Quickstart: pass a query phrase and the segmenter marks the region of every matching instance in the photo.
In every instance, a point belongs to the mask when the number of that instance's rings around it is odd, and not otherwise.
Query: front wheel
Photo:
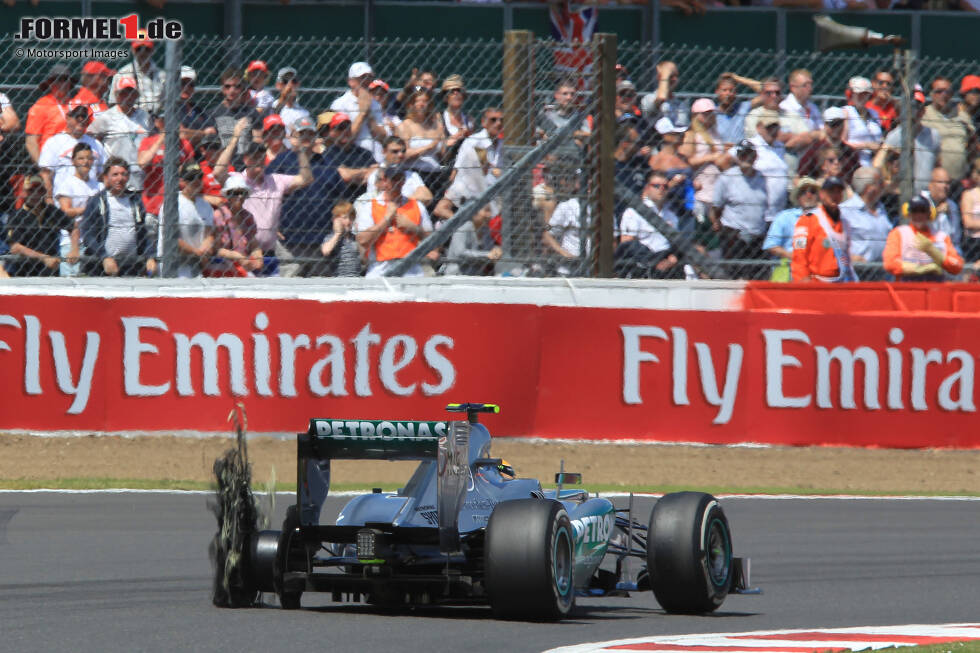
[[[486,529],[485,558],[486,590],[493,613],[499,618],[554,621],[565,617],[571,610],[574,604],[573,570],[574,562],[574,532],[565,509],[557,501],[538,499],[520,499],[500,503],[493,509]]]
[[[717,500],[712,495],[696,492],[680,492],[665,495],[655,505],[650,518],[647,547],[648,568],[651,587],[657,600],[666,611],[671,613],[694,614],[712,612],[722,605],[731,587],[733,574],[731,533],[727,519]]]

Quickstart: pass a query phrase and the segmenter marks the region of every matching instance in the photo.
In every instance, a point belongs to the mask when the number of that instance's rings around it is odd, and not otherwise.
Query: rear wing
[[[298,434],[300,458],[388,460],[420,460],[436,457],[439,438],[447,436],[449,423],[444,421],[339,420],[315,418],[310,420],[308,432]]]

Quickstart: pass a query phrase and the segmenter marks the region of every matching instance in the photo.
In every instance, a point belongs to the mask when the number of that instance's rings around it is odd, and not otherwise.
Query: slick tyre
[[[491,607],[497,618],[539,621],[557,621],[568,615],[574,604],[573,570],[574,562],[574,533],[567,513],[558,501],[537,499],[521,499],[499,503],[491,514],[486,531],[485,556],[486,589]]]
[[[732,542],[729,524],[721,507],[712,495],[696,492],[682,492],[664,495],[655,505],[651,514],[648,533],[647,558],[651,588],[659,604],[669,613],[695,614],[713,612],[723,603],[731,588],[733,571]]]
[[[301,601],[302,591],[289,590],[285,589],[284,576],[286,572],[297,570],[308,571],[307,551],[298,537],[296,530],[299,526],[300,522],[296,505],[292,505],[287,508],[281,532],[279,533],[273,571],[273,584],[282,609],[289,610],[295,610],[301,608]]]

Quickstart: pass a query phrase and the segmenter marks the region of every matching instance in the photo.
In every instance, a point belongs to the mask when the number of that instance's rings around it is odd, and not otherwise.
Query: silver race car
[[[478,420],[479,413],[500,411],[496,404],[450,404],[446,410],[464,414],[465,421],[419,421],[312,419],[307,432],[298,434],[298,478],[296,503],[289,506],[281,531],[256,531],[254,502],[246,485],[230,483],[219,468],[219,529],[211,552],[216,564],[214,603],[231,607],[253,605],[260,592],[274,592],[285,609],[298,609],[304,592],[330,592],[334,601],[364,601],[381,605],[436,604],[488,604],[497,618],[559,620],[570,613],[577,597],[628,596],[631,591],[651,590],[666,612],[694,614],[717,610],[730,592],[749,593],[749,559],[734,557],[729,523],[719,502],[709,494],[694,492],[670,493],[657,500],[648,520],[635,517],[631,498],[627,508],[616,508],[611,500],[565,486],[581,483],[581,475],[561,471],[555,476],[556,489],[543,489],[539,480],[518,478],[506,462],[491,455],[491,434]],[[320,513],[330,486],[330,462],[335,459],[417,460],[421,462],[405,486],[396,492],[373,491],[348,501],[334,524],[321,524]]]

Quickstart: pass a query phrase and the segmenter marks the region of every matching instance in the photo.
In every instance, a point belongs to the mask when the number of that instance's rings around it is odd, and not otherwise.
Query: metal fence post
[[[227,67],[240,67],[241,63],[241,41],[243,33],[242,22],[242,0],[228,0],[225,4],[225,10],[224,14],[225,24],[225,36],[230,39],[229,46],[225,54],[225,59]]]
[[[598,55],[598,83],[596,91],[599,97],[599,108],[594,135],[597,171],[598,229],[599,242],[597,268],[592,272],[599,277],[608,278],[613,277],[615,167],[613,154],[615,149],[616,131],[615,109],[616,85],[617,38],[615,34],[602,33],[597,35]]]
[[[914,175],[915,171],[914,150],[915,134],[913,128],[912,112],[914,111],[914,88],[916,81],[916,53],[910,49],[905,49],[903,53],[902,88],[902,145],[900,162],[901,170],[901,201],[907,201],[914,195],[915,183]]]
[[[505,33],[504,40],[502,75],[502,107],[504,122],[505,147],[511,150],[515,148],[524,153],[533,144],[534,96],[534,34],[527,30],[512,30]],[[501,243],[505,258],[514,256],[518,244],[516,238],[516,223],[519,216],[528,213],[530,206],[515,206],[520,202],[527,205],[527,200],[509,188],[502,208]],[[498,269],[505,272],[511,266],[506,263],[499,263]]]
[[[182,41],[171,40],[166,42],[165,61],[166,76],[163,103],[164,107],[165,145],[163,166],[164,176],[164,194],[163,209],[159,226],[162,233],[163,250],[161,277],[172,278],[177,276],[178,202],[178,171],[180,147],[179,140],[180,121],[177,112],[177,102],[179,95],[179,83]]]

